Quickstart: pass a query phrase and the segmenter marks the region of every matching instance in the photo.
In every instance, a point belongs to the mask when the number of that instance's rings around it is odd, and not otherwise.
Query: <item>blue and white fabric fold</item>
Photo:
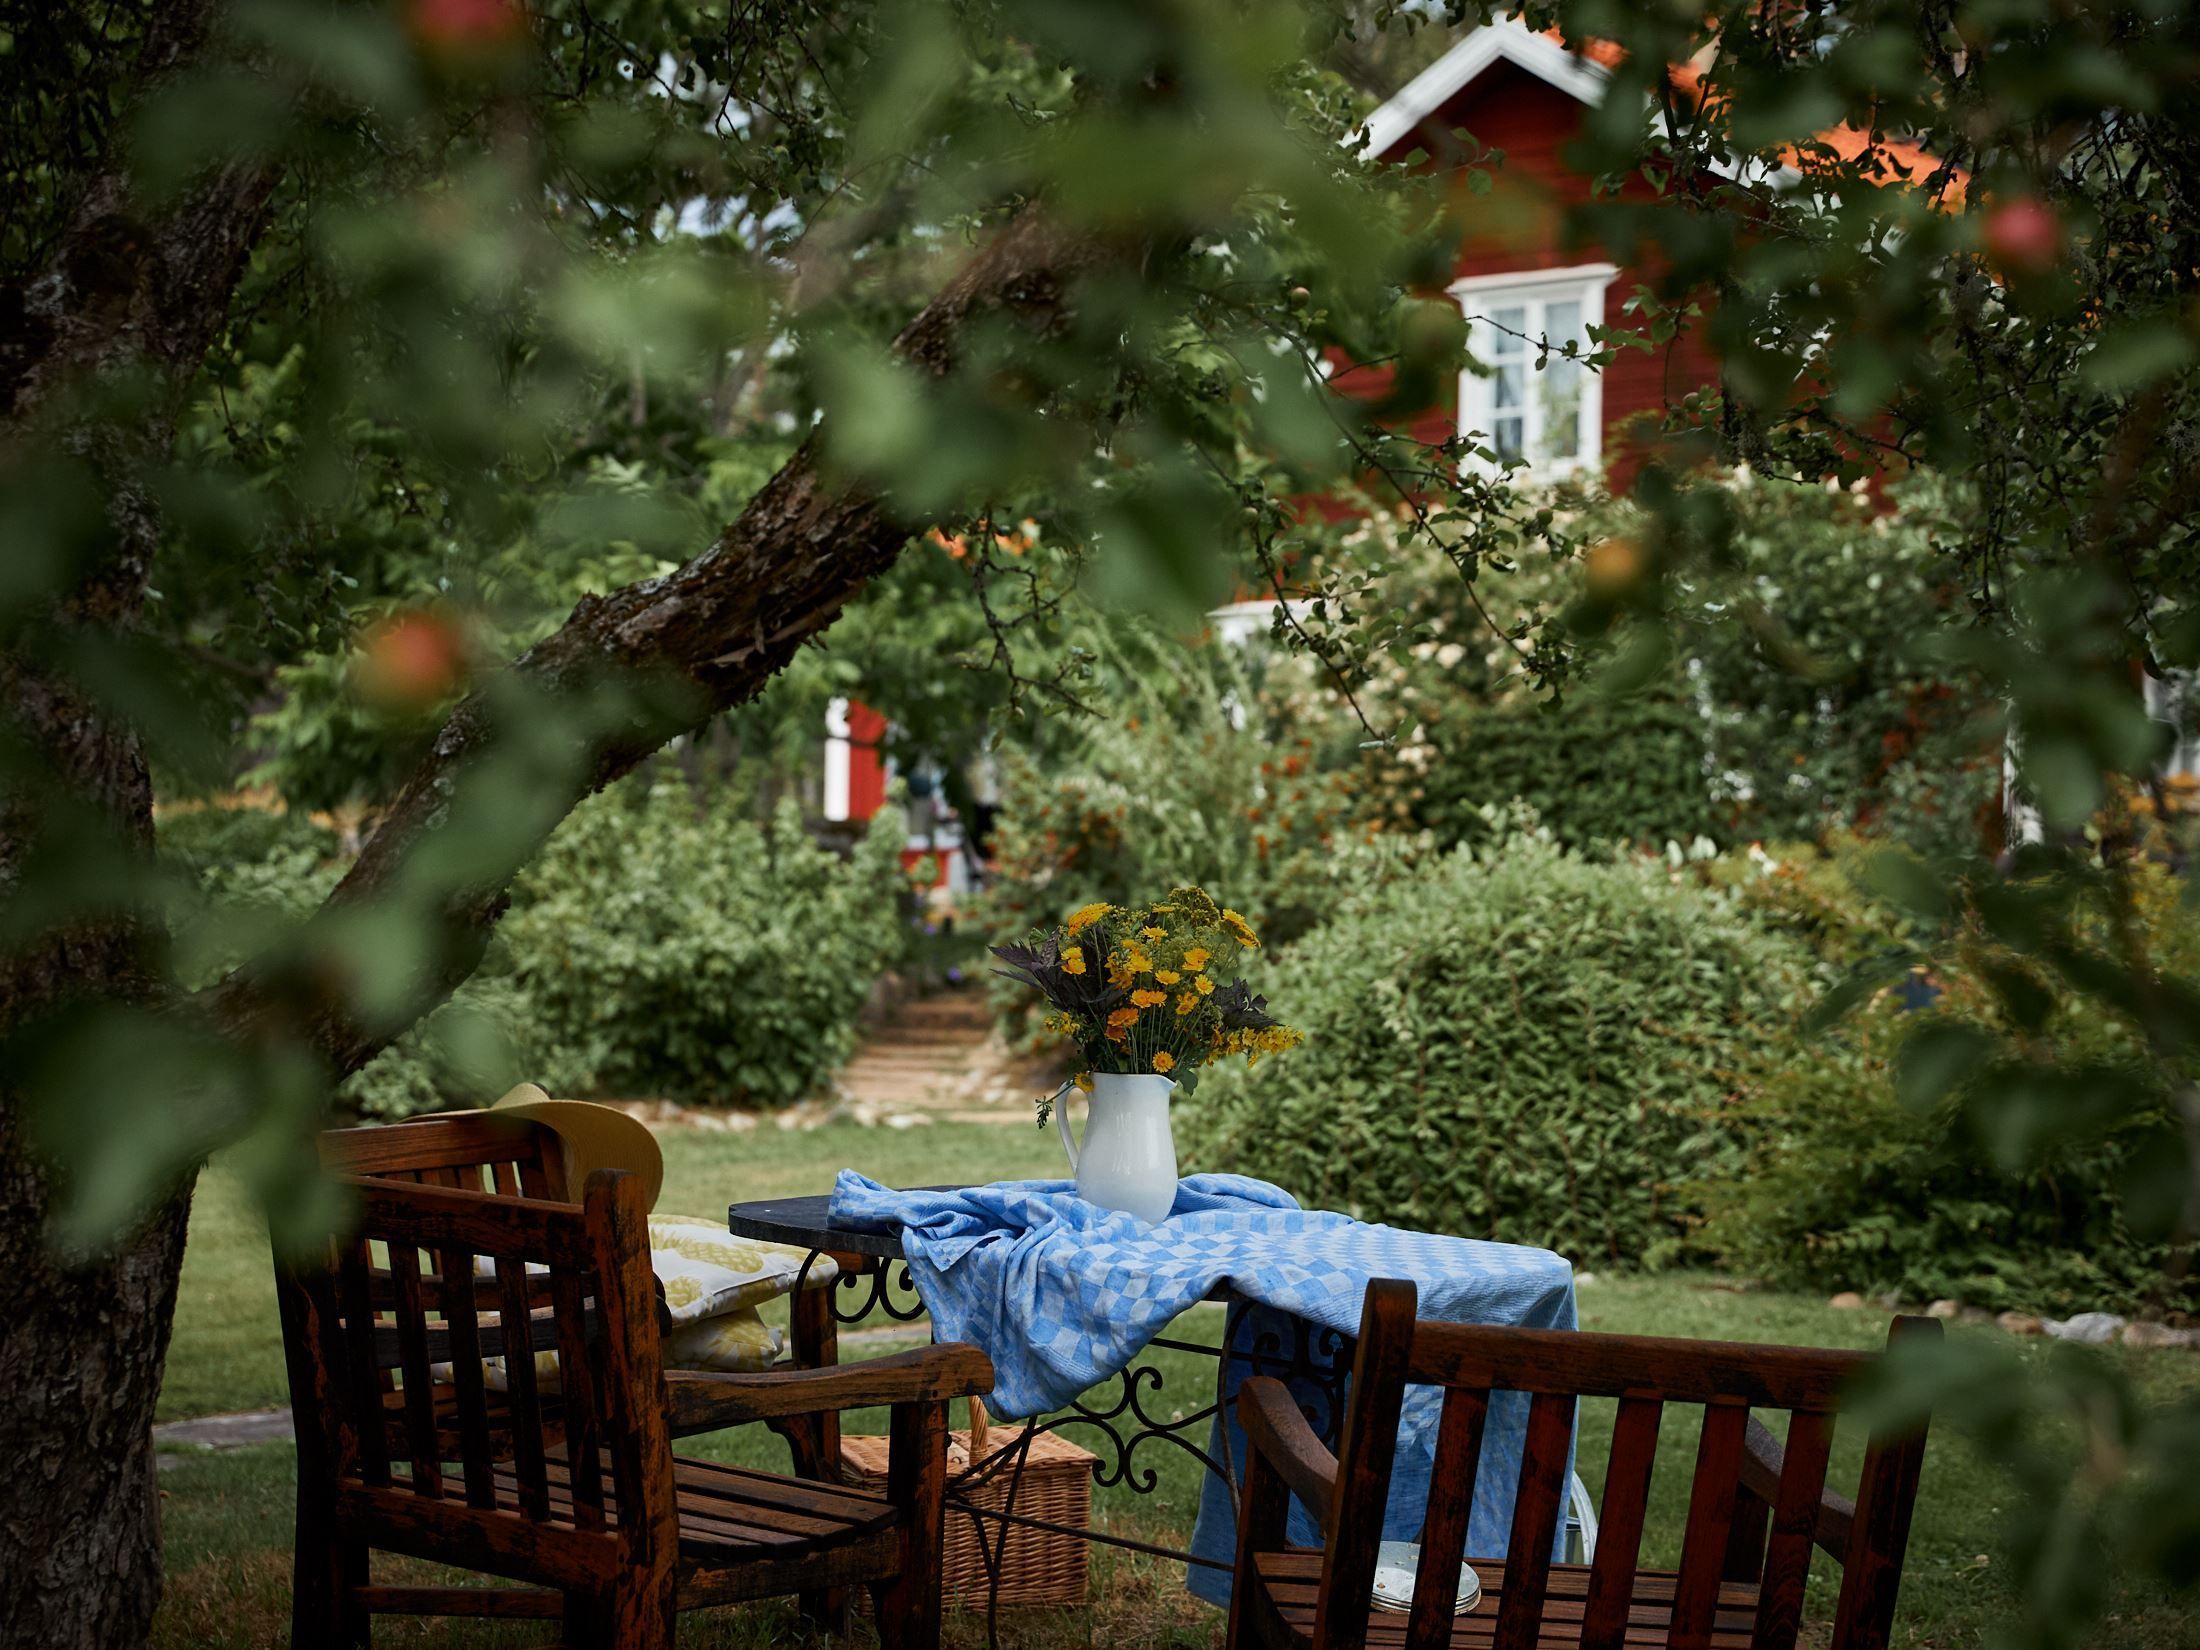
[[[1289,1194],[1258,1180],[1232,1175],[1195,1175],[1181,1181],[1171,1217],[1155,1226],[1084,1202],[1069,1181],[1011,1182],[941,1191],[895,1191],[845,1169],[837,1179],[830,1212],[833,1225],[901,1234],[903,1252],[939,1339],[977,1345],[992,1358],[998,1378],[989,1406],[1007,1419],[1044,1415],[1119,1373],[1181,1313],[1223,1287],[1249,1307],[1232,1315],[1235,1350],[1294,1345],[1293,1319],[1348,1336],[1356,1334],[1366,1283],[1377,1276],[1415,1281],[1422,1317],[1458,1322],[1572,1329],[1577,1322],[1571,1264],[1548,1250],[1402,1230],[1299,1207]],[[1504,1555],[1526,1424],[1526,1399],[1499,1393],[1489,1411],[1468,1539],[1471,1556]],[[1414,1539],[1424,1518],[1440,1394],[1415,1388],[1407,1396],[1384,1533],[1387,1539]],[[1190,1550],[1226,1565],[1235,1553],[1235,1510],[1222,1483],[1209,1473]],[[1208,1450],[1237,1469],[1246,1451],[1230,1399],[1249,1364],[1235,1357],[1225,1365],[1224,1398]],[[1188,1582],[1193,1593],[1220,1604],[1228,1599],[1229,1572],[1193,1565]],[[1295,1508],[1291,1540],[1313,1541],[1312,1521]]]

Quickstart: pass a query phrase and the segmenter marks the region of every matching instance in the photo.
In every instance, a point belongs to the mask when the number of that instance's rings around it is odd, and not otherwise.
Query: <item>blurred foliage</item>
[[[783,1105],[816,1094],[853,1050],[858,1017],[880,972],[901,960],[915,937],[894,809],[885,810],[846,860],[813,842],[791,800],[763,827],[746,818],[742,797],[714,786],[698,795],[671,765],[575,811],[522,878],[490,959],[455,996],[337,1088],[338,1109],[373,1119],[491,1102],[516,1081],[533,1081],[564,1097],[669,1098],[691,1104]],[[320,904],[342,870],[335,833],[295,813],[203,807],[168,815],[161,846],[195,877],[199,898],[175,925],[183,973],[191,981],[211,980]]]
[[[1748,921],[1736,901],[1656,862],[1579,857],[1541,835],[1506,834],[1501,825],[1487,848],[1458,850],[1345,905],[1327,924],[1276,957],[1265,986],[1270,1001],[1306,1033],[1291,1058],[1211,1075],[1177,1117],[1186,1159],[1274,1179],[1307,1203],[1401,1225],[1553,1247],[1584,1265],[1661,1266],[1688,1254],[1699,1213],[1697,1182],[1732,1168],[1742,1148],[1734,1114],[1741,1067],[1797,1010],[1808,954]]]
[[[2146,1135],[2176,1126],[2170,1111],[2107,1113],[2019,1157],[1996,1152],[1958,1105],[1945,1101],[1915,1104],[1902,1077],[1903,1050],[1914,1031],[1927,1039],[2002,1021],[1992,981],[2022,961],[1995,945],[1968,944],[1948,968],[1898,981],[1850,1019],[1820,1036],[1778,1040],[1754,1068],[1737,1121],[1749,1144],[1739,1167],[1714,1188],[1707,1242],[1748,1273],[1795,1287],[1894,1293],[1914,1303],[1947,1297],[1980,1307],[2047,1312],[2200,1313],[2200,1290],[2183,1245],[2135,1234],[2126,1201],[2147,1191],[2129,1180],[2129,1163]],[[1840,969],[1902,940],[1906,929],[1864,886],[1873,846],[1852,838],[1825,856],[1804,845],[1776,845],[1765,858],[1699,867],[1764,922],[1798,937]],[[2024,1036],[2034,1060],[2081,1069],[2144,1066],[2147,1054],[2124,1023],[2085,998],[2071,998]],[[2134,886],[2150,943],[2179,971],[2200,965],[2200,931],[2180,916],[2178,884],[2157,865],[2138,872]]]
[[[782,446],[814,430],[833,475],[883,490],[908,525],[960,539],[1031,520],[1045,567],[927,638],[999,675],[963,706],[1018,713],[1050,683],[1073,696],[1085,663],[1047,606],[1072,575],[1103,606],[1183,618],[1246,585],[1354,609],[1347,623],[1282,626],[1368,718],[1367,740],[1401,740],[1412,722],[1359,700],[1370,662],[1414,644],[1412,616],[1380,593],[1385,557],[1296,586],[1316,544],[1302,501],[1357,477],[1475,594],[1510,561],[1581,559],[1581,576],[1510,610],[1484,598],[1472,647],[1549,696],[1689,694],[1706,627],[1740,633],[1799,680],[1716,731],[1724,774],[1800,748],[1810,811],[1862,783],[1883,815],[1938,822],[1869,875],[1901,921],[1827,1005],[1829,1017],[1921,964],[1951,980],[1978,959],[1979,1003],[1923,1019],[1893,1060],[1904,1103],[1951,1116],[2010,1174],[2094,1141],[2139,1243],[2181,1243],[2200,1228],[2200,1099],[2189,1068],[2200,990],[2179,943],[2193,905],[2153,913],[2147,863],[2191,848],[2131,828],[2126,803],[2167,745],[2141,684],[2200,662],[2194,455],[2200,429],[2200,13],[2176,0],[1871,0],[1835,8],[1532,0],[1527,20],[1621,48],[1570,162],[1616,186],[1569,213],[1561,238],[1659,271],[1596,354],[1653,346],[1694,316],[1725,364],[1722,384],[1681,400],[1629,493],[1639,532],[1604,539],[1465,459],[1474,435],[1426,448],[1381,420],[1436,403],[1463,363],[1462,318],[1438,295],[1476,190],[1341,148],[1368,101],[1335,70],[1386,58],[1362,32],[1429,6],[778,0],[725,13],[674,0],[532,6],[239,2],[215,48],[135,95],[138,45],[165,14],[142,0],[91,10],[16,9],[0,42],[0,285],[36,291],[85,185],[126,142],[144,200],[177,199],[217,164],[268,168],[274,193],[235,292],[165,294],[154,323],[219,302],[173,443],[159,339],[12,413],[0,482],[0,629],[10,670],[80,697],[93,714],[38,720],[39,696],[15,695],[0,746],[9,956],[52,955],[81,924],[122,934],[111,978],[73,975],[56,1020],[4,1029],[8,1097],[42,1093],[81,1229],[109,1228],[226,1140],[286,1232],[325,1221],[307,1139],[338,1078],[315,1035],[338,1008],[387,1041],[427,1011],[446,911],[507,881],[650,677],[545,700],[491,664],[585,590],[696,554]],[[242,1039],[204,1018],[172,920],[193,890],[79,787],[68,730],[127,724],[169,796],[224,786],[261,754],[303,800],[377,798],[469,687],[497,736],[384,895],[254,953],[294,994]],[[1952,1353],[1889,1400],[1935,1396],[1994,1445],[2023,1486],[2033,1642],[2084,1642],[2103,1554],[2200,1581],[2200,1423],[2080,1361],[2053,1361],[2036,1387]],[[1872,590],[1870,557],[1752,574],[1789,526],[1753,543],[1709,458],[1808,489],[1920,463],[1950,478],[1932,573]],[[1064,237],[1099,245],[1053,333],[973,326],[942,377],[913,373],[887,342],[989,235],[1037,202]],[[2017,771],[2003,841],[1969,840],[1954,795],[1886,783],[1884,733],[1900,719],[1966,744],[1970,718],[1901,685],[1937,680],[2001,709]],[[2086,1416],[2088,1470],[2073,1481],[2017,1421],[2030,1405]],[[1329,358],[1387,364],[1392,392],[1368,403],[1329,393]],[[898,615],[880,612],[869,657],[913,682]],[[895,587],[925,609],[954,582],[932,562]],[[1834,689],[1869,732],[1824,736],[1815,720]],[[1841,616],[1868,597],[1886,610],[1849,651]],[[998,643],[1039,641],[1033,674]],[[2049,1030],[2098,1022],[2102,1045]]]

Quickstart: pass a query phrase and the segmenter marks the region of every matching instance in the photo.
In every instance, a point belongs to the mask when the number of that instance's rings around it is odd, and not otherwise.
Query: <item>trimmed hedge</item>
[[[1609,702],[1582,697],[1555,708],[1542,701],[1502,701],[1448,719],[1434,739],[1437,754],[1427,767],[1417,814],[1445,843],[1483,840],[1482,814],[1492,802],[1524,801],[1557,840],[1574,848],[1611,843],[1640,844],[1655,849],[1674,839],[1684,845],[1710,830],[1723,842],[1731,836],[1734,810],[1714,803],[1708,778],[1708,728],[1698,708],[1675,697],[1646,695]]]
[[[1658,1264],[1680,1256],[1699,1218],[1694,1185],[1737,1159],[1740,1143],[1729,1127],[1735,1077],[1751,1050],[1783,1022],[1806,968],[1799,949],[1749,923],[1732,899],[1650,863],[1585,859],[1541,837],[1515,837],[1429,863],[1418,875],[1360,898],[1276,960],[1261,983],[1277,1013],[1306,1032],[1305,1047],[1249,1070],[1217,1069],[1178,1115],[1187,1168],[1251,1173],[1280,1183],[1306,1202],[1392,1223],[1550,1247],[1581,1262]]]

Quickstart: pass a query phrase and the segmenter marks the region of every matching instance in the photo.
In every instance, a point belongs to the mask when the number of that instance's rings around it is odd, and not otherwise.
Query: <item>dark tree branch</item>
[[[562,628],[512,663],[506,679],[459,705],[316,921],[321,924],[403,885],[408,866],[449,826],[455,787],[508,740],[495,708],[518,688],[585,727],[587,706],[626,683],[650,690],[613,728],[594,727],[574,755],[560,794],[528,798],[533,827],[512,831],[495,868],[438,897],[441,945],[406,997],[416,1016],[442,1000],[475,968],[507,903],[508,883],[569,809],[708,716],[753,698],[805,642],[821,633],[868,581],[891,564],[920,522],[904,519],[874,487],[830,475],[813,434],[707,550],[676,572],[581,601]],[[1108,254],[1101,241],[1064,234],[1034,207],[1004,228],[897,337],[901,356],[935,378],[951,371],[971,323],[1006,318],[1041,336],[1064,323],[1077,277]],[[216,1016],[235,1033],[301,1036],[341,1074],[370,1060],[402,1027],[362,1019],[341,990],[305,979],[287,955],[249,963],[209,993]]]

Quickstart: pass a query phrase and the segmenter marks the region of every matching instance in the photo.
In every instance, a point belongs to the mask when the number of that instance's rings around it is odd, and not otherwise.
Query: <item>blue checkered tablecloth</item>
[[[1080,1200],[1069,1181],[1009,1182],[944,1191],[895,1191],[845,1169],[836,1182],[829,1218],[834,1226],[900,1233],[911,1276],[941,1340],[976,1344],[992,1358],[998,1378],[989,1406],[1008,1419],[1060,1409],[1081,1392],[1120,1373],[1179,1314],[1222,1285],[1252,1305],[1236,1333],[1241,1350],[1265,1334],[1291,1345],[1289,1318],[1356,1334],[1366,1283],[1376,1276],[1415,1281],[1421,1316],[1458,1322],[1573,1328],[1577,1324],[1571,1265],[1547,1250],[1402,1230],[1299,1207],[1289,1194],[1258,1180],[1232,1175],[1195,1175],[1182,1180],[1170,1219],[1153,1226]],[[1501,1392],[1491,1402],[1468,1539],[1471,1556],[1496,1558],[1505,1552],[1526,1421],[1526,1399]],[[1425,1514],[1439,1394],[1419,1388],[1408,1393],[1385,1528],[1386,1538],[1413,1539]],[[1235,1551],[1234,1511],[1224,1485],[1208,1473],[1190,1551],[1228,1563]],[[1194,1565],[1188,1583],[1198,1596],[1226,1603],[1228,1573]],[[1209,1449],[1242,1463],[1244,1438],[1227,1407]],[[1311,1542],[1312,1523],[1296,1508],[1291,1539]],[[1246,1366],[1230,1363],[1230,1387]]]

